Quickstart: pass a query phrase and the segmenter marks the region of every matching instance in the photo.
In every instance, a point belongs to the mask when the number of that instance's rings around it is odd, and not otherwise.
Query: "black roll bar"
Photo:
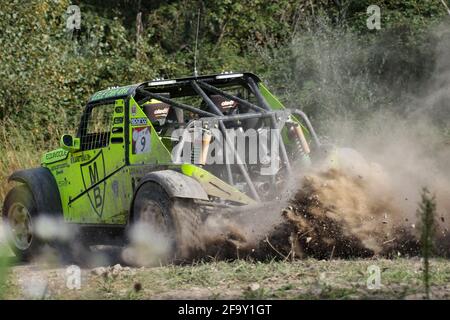
[[[277,130],[277,114],[287,112],[285,111],[272,111],[264,98],[255,82],[252,78],[247,78],[250,87],[257,98],[259,104],[263,106],[262,108],[249,102],[201,81],[190,80],[191,87],[203,98],[211,112],[205,111],[193,106],[187,105],[155,93],[140,88],[135,91],[142,94],[146,97],[137,102],[141,104],[153,98],[168,104],[173,107],[192,112],[203,117],[193,121],[217,121],[227,143],[231,148],[230,142],[227,137],[226,127],[223,122],[260,118],[270,118],[272,128]],[[226,116],[221,111],[202,89],[203,88],[210,92],[218,94],[235,101],[252,109],[259,112],[251,114],[241,114]],[[319,139],[309,119],[305,113],[298,109],[288,111],[292,114],[299,116],[305,123],[317,147],[321,146]],[[238,158],[238,166],[248,185],[255,200],[259,201],[260,198],[246,168]],[[279,144],[281,149],[281,153],[288,172],[291,172],[291,168],[284,143],[280,134],[278,134]],[[230,164],[226,162],[229,183],[233,185],[233,179]],[[182,141],[185,141],[183,136]]]
[[[197,81],[198,85],[204,89],[213,93],[221,95],[228,99],[233,100],[256,111],[263,112],[263,113],[268,111],[258,106],[238,97],[228,93],[218,88],[201,81]]]
[[[259,103],[260,103],[265,110],[270,111],[272,110],[261,93],[257,85],[253,79],[254,78],[248,77],[248,82]],[[285,145],[282,139],[281,134],[278,134],[278,137],[277,137],[280,141],[281,154],[289,174],[292,171],[289,159],[287,153]],[[272,129],[276,129],[277,125],[276,122],[276,118],[274,114],[272,114],[271,117],[271,123]]]
[[[245,179],[255,200],[260,201],[260,198],[252,180],[251,179],[249,174],[247,170],[243,164],[238,154],[236,154],[238,167]],[[196,81],[190,81],[193,88],[203,99],[211,110],[216,112],[220,116],[224,116],[220,110],[207,95],[199,86]],[[226,128],[222,120],[219,120],[219,125],[224,137],[226,144],[231,148],[235,148],[228,139],[228,134],[227,136]],[[231,168],[228,162],[226,164],[229,171],[230,180],[232,181]]]
[[[144,103],[152,98],[161,101],[170,105],[174,107],[178,108],[198,114],[203,116],[210,117],[215,117],[216,115],[212,113],[208,112],[192,106],[177,102],[171,99],[165,97],[161,95],[153,93],[143,89],[137,89],[136,91],[145,95],[147,97],[137,102],[140,104]]]

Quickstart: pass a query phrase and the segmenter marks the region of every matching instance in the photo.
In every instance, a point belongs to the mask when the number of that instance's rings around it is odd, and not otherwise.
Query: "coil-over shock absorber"
[[[289,136],[295,142],[295,146],[297,151],[297,154],[303,159],[307,159],[311,151],[308,143],[304,134],[302,127],[299,123],[291,121],[287,123],[288,128]]]
[[[201,165],[205,165],[207,162],[207,158],[210,145],[212,138],[212,134],[208,129],[207,127],[203,130],[202,137],[202,148],[201,152],[200,163]]]
[[[208,153],[212,138],[212,134],[207,124],[202,127],[201,123],[196,123],[194,127],[193,138],[193,145],[191,157],[193,163],[202,166],[206,165],[207,161]]]

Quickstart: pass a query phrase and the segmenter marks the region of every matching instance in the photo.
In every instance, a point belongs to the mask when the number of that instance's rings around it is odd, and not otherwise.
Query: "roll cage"
[[[196,122],[200,122],[202,126],[206,125],[210,127],[217,126],[223,134],[224,140],[228,144],[227,133],[227,125],[231,123],[239,123],[244,120],[255,119],[261,119],[268,122],[272,129],[281,129],[280,124],[292,116],[303,121],[316,147],[320,147],[320,143],[316,133],[305,113],[298,109],[294,110],[283,109],[273,110],[261,92],[259,85],[261,81],[257,76],[251,73],[225,73],[213,75],[181,78],[169,80],[156,80],[129,86],[109,89],[98,92],[91,97],[84,111],[79,129],[78,136],[86,133],[86,128],[82,125],[87,119],[93,107],[97,105],[111,103],[116,99],[124,98],[127,102],[132,97],[141,106],[149,100],[154,99],[170,105],[174,109],[189,113],[193,116],[185,124],[185,128],[192,128]],[[237,102],[240,113],[229,115],[224,114],[211,99],[212,93]],[[243,162],[238,160],[237,165],[249,188],[252,197],[256,200],[261,200],[246,167]],[[288,173],[292,170],[285,144],[280,133],[279,141],[281,160]],[[202,106],[196,106],[178,100],[187,97],[201,97]],[[228,180],[228,184],[234,185],[232,170],[230,164],[225,163]],[[244,91],[244,95],[239,95],[229,92],[228,88],[237,88]],[[184,143],[183,138],[179,143]]]

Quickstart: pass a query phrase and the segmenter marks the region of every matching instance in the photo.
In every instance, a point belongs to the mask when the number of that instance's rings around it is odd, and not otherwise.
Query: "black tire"
[[[20,185],[13,188],[8,194],[4,202],[3,209],[3,219],[6,230],[7,240],[12,250],[20,261],[28,261],[39,254],[44,245],[42,241],[35,235],[34,222],[38,214],[36,203],[30,190],[26,185]]]
[[[159,233],[166,239],[168,249],[164,257],[160,259],[160,263],[167,263],[191,260],[197,251],[202,250],[202,246],[199,231],[201,224],[201,218],[192,199],[171,198],[163,188],[159,184],[152,182],[148,182],[141,186],[135,197],[133,208],[133,225],[142,224],[152,232]]]

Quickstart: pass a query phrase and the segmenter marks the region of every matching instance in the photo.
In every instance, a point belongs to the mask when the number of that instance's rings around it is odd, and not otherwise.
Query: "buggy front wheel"
[[[141,186],[136,195],[133,207],[134,218],[133,222],[135,235],[131,235],[134,239],[138,238],[147,242],[151,246],[150,251],[160,253],[157,263],[168,263],[188,260],[192,259],[197,252],[203,249],[199,231],[201,224],[201,218],[196,206],[192,199],[178,198],[172,198],[168,194],[159,184],[152,182],[147,182]],[[164,250],[160,251],[154,247],[158,242]]]
[[[28,261],[39,253],[43,245],[41,241],[36,237],[34,228],[35,224],[35,219],[37,215],[37,209],[35,201],[31,192],[27,186],[23,185],[20,185],[13,188],[8,194],[4,202],[3,211],[3,219],[5,226],[8,243],[18,259],[22,261]]]

